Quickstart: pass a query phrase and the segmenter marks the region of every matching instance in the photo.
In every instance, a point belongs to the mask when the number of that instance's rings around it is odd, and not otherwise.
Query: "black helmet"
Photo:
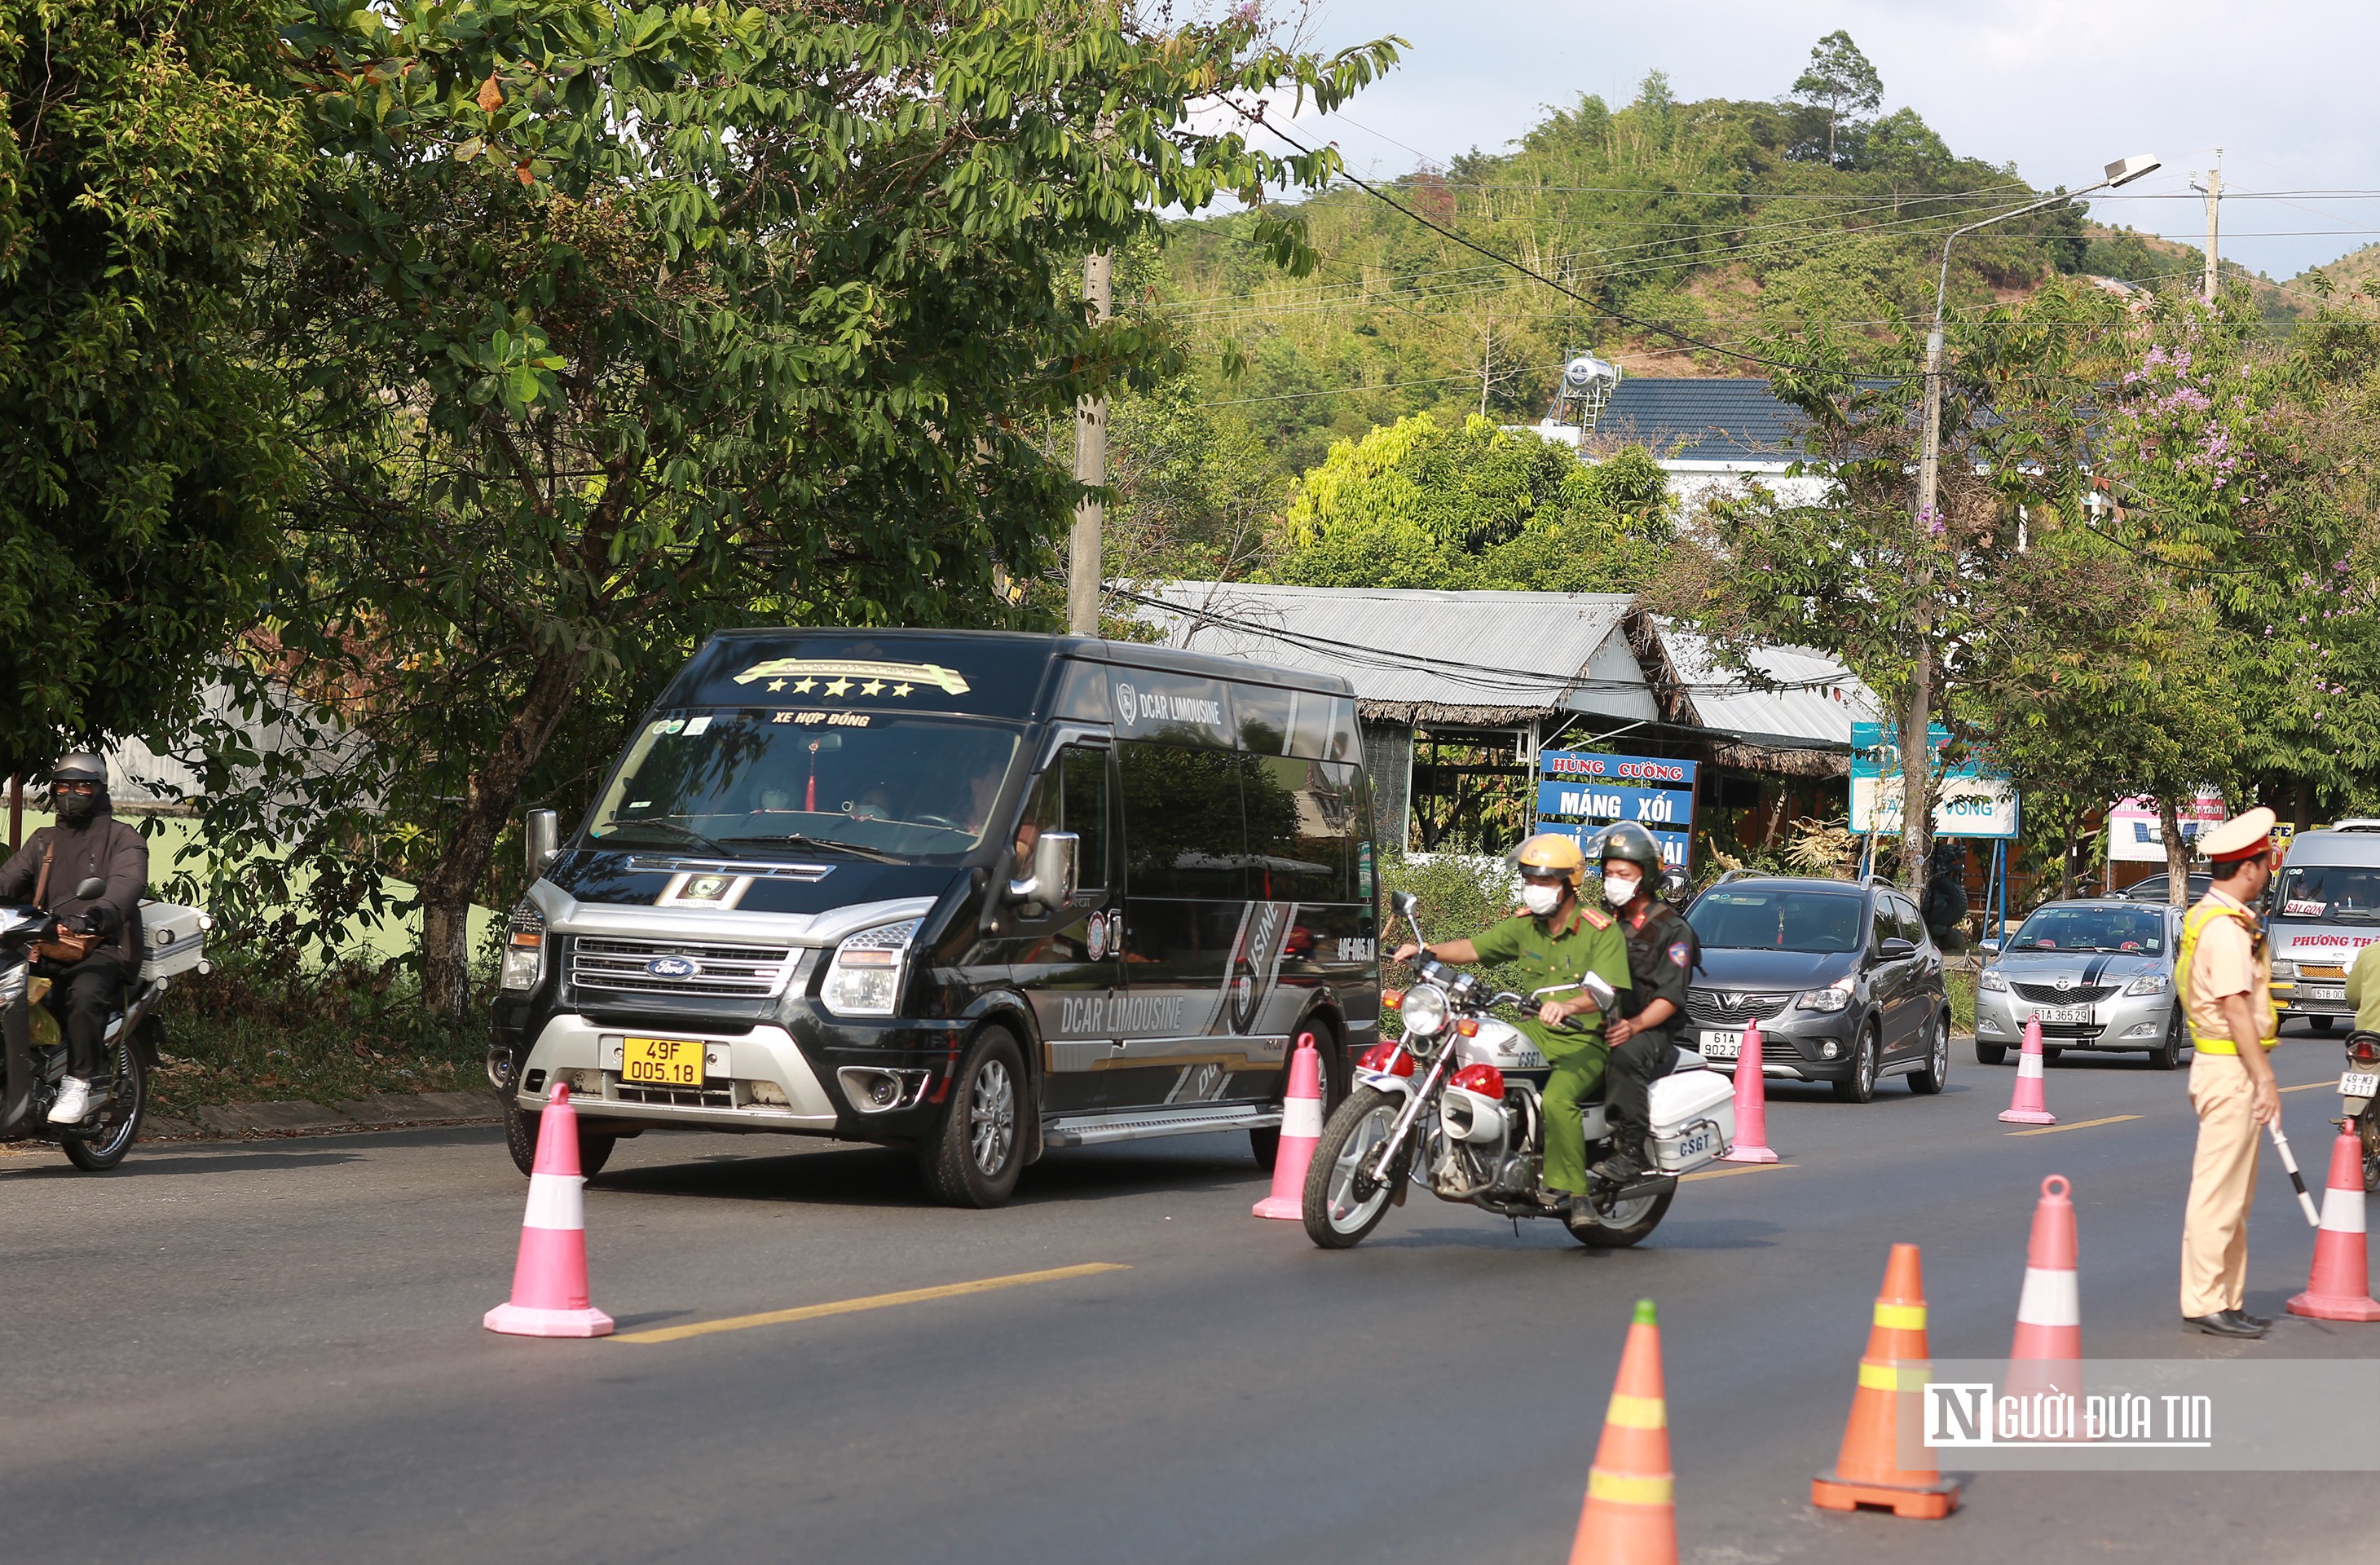
[[[87,781],[103,788],[107,782],[107,767],[103,758],[89,752],[70,752],[60,758],[54,767],[51,775],[53,784],[72,781]]]
[[[102,758],[87,752],[70,752],[55,764],[51,773],[52,807],[59,821],[75,824],[86,821],[101,811],[107,797],[107,770]],[[88,783],[90,791],[60,794],[60,785],[72,782]]]
[[[1618,859],[1636,864],[1657,886],[1664,868],[1659,844],[1646,828],[1633,821],[1622,821],[1607,828],[1600,836],[1596,857],[1599,861]]]

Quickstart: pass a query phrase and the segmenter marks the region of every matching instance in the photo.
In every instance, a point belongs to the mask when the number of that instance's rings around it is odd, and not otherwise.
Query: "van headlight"
[[[1450,1013],[1449,1001],[1444,991],[1433,985],[1416,985],[1407,994],[1401,1008],[1401,1018],[1406,1033],[1424,1037],[1433,1037],[1445,1027]]]
[[[2168,987],[2168,978],[2164,974],[2148,974],[2134,978],[2124,988],[2123,992],[2126,996],[2145,996],[2166,992]]]
[[[1848,976],[1825,988],[1803,992],[1795,1002],[1795,1008],[1820,1012],[1840,1012],[1849,1004],[1855,986],[1855,977]]]
[[[541,975],[546,922],[533,902],[524,899],[510,915],[500,975],[500,989],[513,993],[535,989]]]
[[[859,931],[838,944],[820,990],[821,1001],[829,1010],[845,1016],[890,1016],[895,1014],[909,951],[922,921],[915,918]]]
[[[2277,959],[2270,964],[2269,978],[2276,980],[2294,980],[2298,977],[2297,965],[2293,960]]]

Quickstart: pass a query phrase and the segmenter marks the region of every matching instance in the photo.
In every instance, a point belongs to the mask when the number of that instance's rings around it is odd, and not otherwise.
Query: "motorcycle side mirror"
[[[107,890],[106,882],[99,877],[87,877],[76,887],[74,894],[77,900],[96,900],[104,896]]]
[[[1390,901],[1391,906],[1397,914],[1410,919],[1418,909],[1418,898],[1415,893],[1408,892],[1391,892]]]
[[[1612,985],[1598,975],[1590,973],[1583,977],[1579,987],[1593,998],[1599,1013],[1608,1017],[1613,1013],[1617,1001],[1617,991]]]

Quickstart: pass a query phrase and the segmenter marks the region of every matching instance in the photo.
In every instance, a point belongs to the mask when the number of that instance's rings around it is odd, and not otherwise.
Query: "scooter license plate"
[[[1700,1050],[1705,1058],[1732,1060],[1740,1057],[1743,1034],[1738,1031],[1704,1031],[1701,1035]]]
[[[2350,1072],[2343,1073],[2339,1086],[2341,1097],[2356,1097],[2368,1098],[2380,1097],[2380,1073]]]
[[[2081,1005],[2043,1007],[2035,1013],[2035,1019],[2044,1024],[2084,1024],[2092,1021],[2092,1006]]]
[[[630,1037],[624,1040],[622,1081],[677,1087],[701,1087],[705,1083],[705,1045],[697,1041]]]

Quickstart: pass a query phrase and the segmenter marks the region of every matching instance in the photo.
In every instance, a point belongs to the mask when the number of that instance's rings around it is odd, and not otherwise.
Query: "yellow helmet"
[[[1583,880],[1585,867],[1585,855],[1577,840],[1566,834],[1545,832],[1531,837],[1522,843],[1515,854],[1515,863],[1524,872],[1559,873],[1574,888]]]

